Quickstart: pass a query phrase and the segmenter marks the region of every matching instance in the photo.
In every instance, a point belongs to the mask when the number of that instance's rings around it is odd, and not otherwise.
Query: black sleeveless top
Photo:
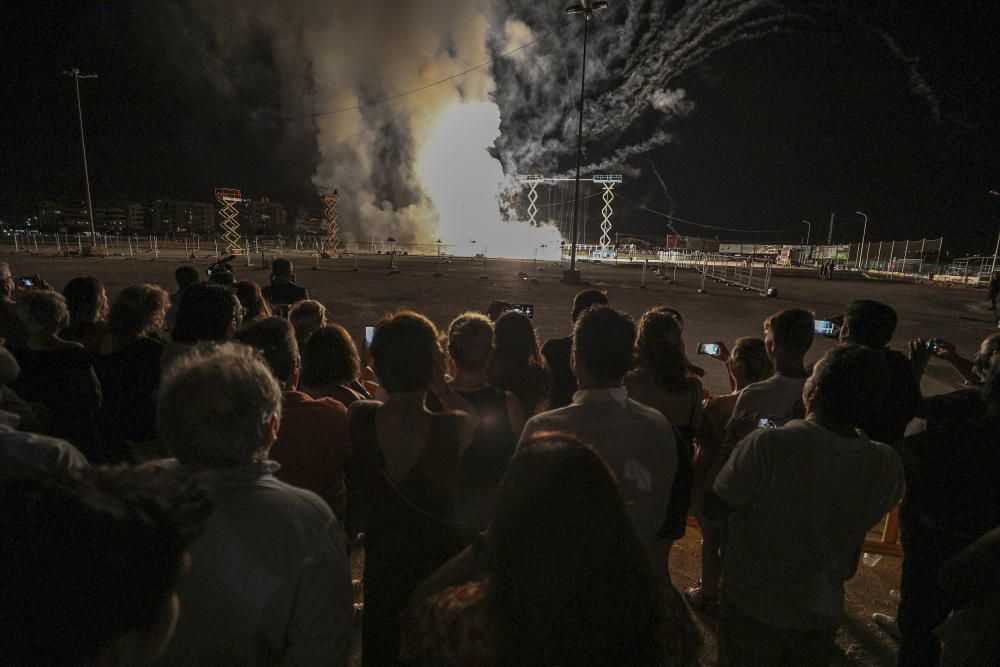
[[[485,528],[491,517],[497,489],[516,447],[518,435],[513,432],[508,413],[506,392],[491,386],[469,392],[455,390],[474,406],[479,416],[479,424],[462,458],[460,488],[455,514],[459,524],[467,528],[470,535],[474,535]],[[427,404],[429,409],[438,411],[444,408],[434,395],[430,395]]]

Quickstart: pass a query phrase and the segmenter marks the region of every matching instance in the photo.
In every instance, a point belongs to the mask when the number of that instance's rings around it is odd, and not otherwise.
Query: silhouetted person
[[[628,316],[605,306],[592,306],[581,313],[574,326],[572,365],[579,387],[570,405],[539,414],[529,419],[520,438],[523,443],[536,434],[548,431],[570,433],[597,450],[615,473],[630,518],[640,538],[654,560],[654,567],[665,565],[665,541],[658,537],[666,517],[677,465],[677,449],[673,430],[660,412],[630,399],[623,382],[633,360],[636,326]]]
[[[60,334],[61,338],[81,343],[91,354],[99,354],[108,332],[107,322],[109,305],[105,289],[100,281],[92,277],[79,277],[69,280],[63,291],[71,322]]]
[[[577,389],[577,382],[572,370],[570,361],[572,342],[572,335],[564,338],[556,338],[548,340],[543,346],[541,352],[551,372],[552,377],[551,396],[548,408],[553,409],[565,406],[570,404]],[[585,290],[580,292],[575,296],[570,320],[575,323],[582,312],[593,305],[608,305],[608,299],[603,293],[596,290]]]
[[[294,282],[295,277],[292,262],[284,258],[276,258],[272,262],[271,284],[263,289],[264,296],[274,306],[282,305],[287,306],[309,298],[307,290]]]
[[[862,345],[877,352],[884,357],[889,373],[890,382],[883,402],[879,410],[861,423],[861,428],[874,440],[891,444],[895,443],[903,437],[907,425],[916,415],[920,408],[922,400],[918,377],[913,365],[905,355],[887,347],[895,331],[897,320],[896,312],[888,305],[873,300],[858,300],[849,304],[839,336],[842,342]]]
[[[0,474],[0,579],[0,627],[4,628],[3,659],[9,665],[148,665],[160,656],[170,639],[180,610],[176,590],[185,572],[189,549],[201,534],[210,507],[203,493],[175,473],[160,469],[94,469],[65,474],[17,473],[6,466]]]
[[[945,425],[902,440],[899,446],[906,474],[907,490],[900,508],[901,541],[904,553],[897,620],[900,633],[899,665],[938,665],[939,641],[933,632],[963,600],[938,585],[942,565],[985,533],[1000,524],[1000,374],[995,362],[980,388],[984,395],[985,413],[981,418],[949,422]]]
[[[340,521],[344,521],[347,511],[347,500],[344,476],[344,466],[348,453],[347,410],[343,404],[331,398],[312,398],[298,389],[301,367],[299,351],[291,324],[283,318],[269,317],[245,326],[237,333],[235,340],[260,350],[282,388],[282,423],[271,451],[271,457],[282,466],[275,476],[292,485],[310,490],[325,500]]]
[[[268,456],[282,423],[282,389],[257,350],[234,342],[199,346],[175,361],[164,377],[157,399],[160,435],[183,469],[190,470],[215,506],[202,538],[193,547],[190,567],[178,591],[183,611],[163,664],[325,664],[346,665],[352,633],[352,587],[342,529],[327,504],[314,493],[286,484],[273,477],[278,466]]]
[[[899,501],[904,487],[900,456],[888,445],[875,442],[858,430],[861,421],[879,407],[889,380],[883,356],[859,345],[841,345],[827,353],[817,364],[803,391],[807,417],[773,429],[758,429],[738,443],[705,499],[704,513],[714,520],[728,519],[723,564],[719,634],[720,665],[828,665],[835,649],[835,636],[843,617],[844,583],[856,573],[867,531]]]

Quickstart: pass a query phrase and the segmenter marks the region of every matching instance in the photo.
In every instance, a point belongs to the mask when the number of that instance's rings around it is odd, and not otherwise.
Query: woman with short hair
[[[471,406],[444,381],[444,364],[437,328],[424,316],[407,311],[383,317],[377,324],[370,350],[381,387],[388,396],[386,402],[356,401],[349,410],[349,425],[353,465],[371,510],[365,529],[364,620],[362,629],[363,661],[365,665],[395,664],[399,655],[400,615],[417,584],[459,551],[464,544],[453,514],[458,487],[461,461],[477,423]],[[438,414],[425,409],[425,396],[430,389],[447,410]]]
[[[467,312],[454,319],[449,326],[447,340],[449,371],[452,377],[448,385],[471,404],[479,417],[479,425],[462,459],[462,476],[457,520],[466,525],[470,537],[485,528],[491,514],[496,492],[525,423],[525,416],[519,400],[510,392],[506,392],[491,385],[486,372],[493,354],[494,325],[486,316],[473,312]],[[432,400],[429,405],[433,408],[437,407]]]
[[[103,463],[103,453],[98,450],[94,428],[94,416],[101,403],[101,389],[93,364],[93,356],[81,343],[60,338],[60,332],[68,326],[70,317],[65,298],[60,294],[47,290],[33,290],[20,295],[16,308],[28,332],[24,347],[12,351],[21,369],[20,376],[9,385],[23,400],[41,404],[47,413],[42,419],[48,434],[65,439],[77,446],[90,462]]]
[[[98,428],[107,460],[113,462],[132,462],[137,459],[131,444],[149,443],[157,438],[155,400],[161,372],[160,363],[164,345],[159,335],[163,328],[170,297],[164,289],[154,284],[129,285],[119,293],[110,311],[108,322],[112,343],[111,353],[98,358],[96,366],[104,393],[104,400],[97,417]]]
[[[327,310],[323,304],[313,299],[305,299],[293,304],[288,312],[288,318],[294,329],[297,341],[300,347],[304,347],[312,335],[327,324]]]
[[[339,401],[349,407],[354,401],[370,399],[371,397],[360,380],[361,364],[358,351],[349,333],[340,325],[332,324],[315,331],[302,349],[302,371],[299,390],[313,398],[329,397]]]
[[[69,313],[70,323],[60,334],[61,338],[83,344],[85,348],[93,354],[99,354],[108,332],[107,321],[109,309],[109,303],[104,285],[97,279],[92,277],[77,277],[70,280],[64,288],[63,293]]]

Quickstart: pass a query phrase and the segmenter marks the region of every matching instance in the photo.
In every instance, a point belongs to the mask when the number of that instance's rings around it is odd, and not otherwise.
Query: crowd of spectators
[[[17,291],[8,265],[0,265],[0,591],[4,662],[11,664],[347,664],[358,629],[363,664],[686,665],[697,664],[703,643],[690,609],[717,626],[719,662],[724,665],[830,665],[844,614],[845,582],[856,574],[867,532],[900,502],[904,555],[898,619],[901,665],[988,664],[999,657],[995,630],[1000,619],[1000,335],[988,337],[971,361],[944,340],[915,340],[906,354],[889,348],[898,318],[888,304],[855,300],[839,320],[839,343],[810,366],[804,360],[815,339],[813,314],[800,308],[778,311],[762,322],[762,337],[718,343],[713,356],[726,365],[731,392],[707,393],[685,351],[683,315],[671,308],[652,307],[636,322],[597,290],[584,290],[572,302],[572,334],[540,345],[530,319],[504,306],[459,314],[444,331],[416,311],[389,312],[362,345],[297,283],[290,261],[275,259],[268,288],[236,278],[220,263],[203,282],[192,266],[179,267],[174,294],[150,283],[123,287],[111,302],[99,279],[76,277],[60,293],[45,285]],[[670,552],[694,516],[702,536],[700,584],[680,593],[670,579]],[[969,386],[946,396],[922,398],[919,380],[931,355],[950,362]],[[353,553],[363,552],[363,575],[352,581]]]

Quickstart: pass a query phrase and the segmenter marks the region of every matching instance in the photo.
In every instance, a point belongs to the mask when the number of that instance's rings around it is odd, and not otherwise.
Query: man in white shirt
[[[901,499],[904,484],[901,459],[890,446],[869,440],[856,427],[878,407],[888,383],[886,362],[880,354],[857,345],[840,345],[818,362],[803,392],[807,419],[792,421],[779,429],[758,429],[738,444],[705,499],[705,514],[720,520],[728,515],[728,533],[723,556],[723,584],[719,626],[720,664],[828,664],[835,647],[834,639],[843,615],[844,583],[855,574],[866,532]]]
[[[212,502],[214,508],[203,535],[191,548],[191,565],[178,590],[182,609],[174,638],[166,650],[165,664],[276,664],[346,665],[352,636],[352,588],[343,532],[328,505],[314,493],[281,482],[272,475],[279,465],[266,459],[281,423],[281,389],[267,365],[253,348],[233,343],[198,346],[173,362],[161,385],[158,402],[159,430],[164,441],[183,467],[193,472]]]
[[[591,306],[578,319],[574,329],[571,365],[579,387],[570,405],[537,415],[528,421],[522,433],[521,442],[540,432],[560,432],[573,434],[596,450],[615,473],[629,516],[640,538],[650,551],[651,556],[666,547],[666,540],[656,537],[665,520],[677,463],[676,446],[672,429],[661,413],[628,398],[623,379],[631,365],[637,328],[631,318],[606,306]]]
[[[794,416],[803,414],[801,404],[805,382],[809,375],[804,365],[804,358],[812,344],[814,336],[813,314],[803,309],[787,309],[771,315],[764,323],[765,348],[775,367],[775,373],[771,378],[747,386],[741,393],[734,407],[733,417],[744,414],[780,421],[784,421]]]

